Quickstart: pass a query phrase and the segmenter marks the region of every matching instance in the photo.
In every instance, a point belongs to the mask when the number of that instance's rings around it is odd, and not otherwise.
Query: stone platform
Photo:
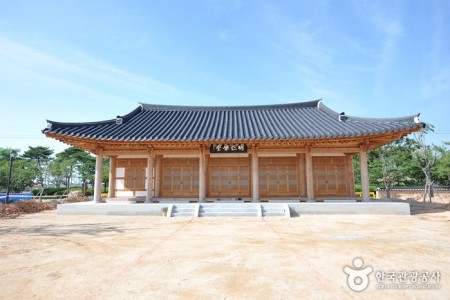
[[[333,200],[321,202],[300,202],[276,200],[272,202],[220,203],[188,203],[184,202],[144,203],[112,202],[105,203],[85,202],[61,204],[57,206],[57,215],[138,215],[180,217],[266,217],[272,216],[293,217],[309,214],[350,214],[393,215],[410,215],[410,207],[408,203],[374,201],[370,202],[356,202],[349,200]]]

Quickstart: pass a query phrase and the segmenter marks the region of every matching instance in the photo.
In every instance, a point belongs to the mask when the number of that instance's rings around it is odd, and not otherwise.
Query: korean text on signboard
[[[247,145],[245,144],[212,144],[210,147],[210,153],[246,153],[247,151]]]

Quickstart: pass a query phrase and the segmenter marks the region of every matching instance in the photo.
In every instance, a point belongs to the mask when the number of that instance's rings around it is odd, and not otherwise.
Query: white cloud
[[[41,80],[46,78],[49,81],[58,81],[60,84],[92,90],[93,93],[106,92],[100,88],[101,85],[113,88],[120,88],[141,95],[142,98],[149,97],[153,99],[161,99],[161,101],[167,101],[171,99],[179,101],[184,98],[190,98],[199,97],[193,92],[176,88],[170,85],[148,77],[131,73],[97,59],[84,55],[78,56],[75,60],[69,61],[60,58],[20,44],[0,36],[0,61],[3,66],[9,66],[10,71],[39,75]]]

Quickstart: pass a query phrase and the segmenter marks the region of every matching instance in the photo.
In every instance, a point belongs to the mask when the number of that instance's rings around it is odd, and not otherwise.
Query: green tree
[[[103,160],[102,178],[102,182],[104,185],[104,191],[106,194],[107,190],[107,186],[109,189],[109,177],[110,159],[106,157]]]
[[[425,139],[427,133],[434,131],[434,126],[430,124],[420,132],[414,134],[414,137],[416,145],[416,150],[414,153],[414,157],[421,169],[425,177],[425,185],[423,197],[423,201],[425,202],[426,196],[429,195],[430,203],[432,196],[432,185],[433,183],[432,178],[435,171],[437,158],[438,158],[438,149],[433,145],[427,145]]]
[[[22,155],[23,158],[34,159],[37,161],[37,164],[40,168],[43,161],[48,160],[53,154],[55,152],[48,147],[40,146],[35,147],[29,146],[29,149],[23,153],[25,154]]]
[[[22,192],[28,188],[31,190],[34,184],[34,180],[37,178],[35,174],[39,172],[39,169],[36,162],[25,159],[19,157],[13,161],[12,175],[11,180],[11,190],[18,192]]]
[[[54,151],[47,147],[41,146],[33,147],[29,145],[29,149],[21,156],[25,158],[32,160],[36,160],[38,169],[38,171],[36,174],[36,178],[39,184],[43,187],[46,185],[44,179],[46,174],[48,174],[48,163],[53,155]]]
[[[437,164],[436,171],[437,179],[441,184],[446,185],[450,185],[450,150],[446,147],[450,146],[450,142],[445,142],[443,147],[441,147],[437,150],[440,152],[440,157]]]
[[[371,155],[376,157],[379,159],[374,159],[371,161],[370,168],[372,177],[376,177],[378,181],[382,182],[386,190],[387,198],[391,198],[390,193],[390,189],[400,175],[399,170],[396,164],[396,160],[394,158],[396,151],[395,151],[397,147],[392,143],[390,143],[372,151],[371,150]]]
[[[59,188],[61,185],[65,186],[67,192],[70,188],[71,180],[74,174],[75,161],[73,159],[69,159],[58,157],[52,161],[49,167],[51,176],[53,177],[54,185]]]
[[[56,158],[53,162],[52,167],[52,175],[58,183],[64,182],[65,188],[69,191],[71,182],[73,177],[76,173],[80,176],[83,181],[87,181],[93,184],[95,172],[95,158],[91,155],[85,151],[74,147],[70,147],[57,154],[56,153]]]
[[[32,187],[35,179],[35,175],[38,171],[36,162],[23,159],[19,156],[16,156],[13,160],[11,174],[10,191],[19,192],[24,190],[28,187]],[[10,167],[10,156],[11,152],[19,153],[21,151],[18,149],[12,149],[0,148],[0,190],[4,191],[8,190],[7,189]]]

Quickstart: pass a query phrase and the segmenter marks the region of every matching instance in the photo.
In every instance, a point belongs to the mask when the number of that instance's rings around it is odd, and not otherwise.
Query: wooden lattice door
[[[209,196],[214,197],[245,197],[250,195],[249,174],[249,161],[247,157],[243,158],[220,158],[214,157],[210,159],[209,168],[209,178],[208,182],[209,186]]]
[[[122,177],[118,176],[117,175],[116,179],[123,180],[123,190],[136,192],[137,191],[145,191],[146,171],[147,159],[135,158],[129,159],[125,159],[121,158],[117,160],[117,168],[123,168],[124,172]]]
[[[339,196],[348,195],[348,182],[347,157],[313,157],[314,177],[314,194],[320,196]]]
[[[199,158],[165,158],[163,161],[162,196],[167,197],[171,196],[176,197],[197,197],[199,192]]]
[[[297,161],[295,157],[259,157],[259,192],[261,197],[295,197],[299,195],[297,173]]]

